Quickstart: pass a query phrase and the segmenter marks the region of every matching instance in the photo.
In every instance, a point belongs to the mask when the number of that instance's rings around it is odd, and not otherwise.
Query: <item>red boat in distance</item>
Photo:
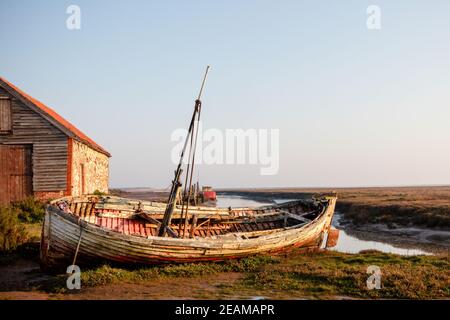
[[[217,200],[217,196],[216,193],[211,186],[203,186],[202,188],[201,195],[203,199],[203,202],[211,201],[215,201]]]

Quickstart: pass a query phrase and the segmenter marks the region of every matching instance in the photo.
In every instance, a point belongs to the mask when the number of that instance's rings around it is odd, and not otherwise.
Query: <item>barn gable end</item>
[[[9,145],[30,145],[32,152],[32,171],[33,177],[32,181],[33,191],[38,192],[48,191],[59,192],[65,192],[67,189],[66,181],[68,140],[66,135],[38,114],[30,109],[21,101],[10,94],[4,89],[0,87],[0,97],[8,97],[11,101],[12,132],[8,134],[0,134],[0,144]]]
[[[3,120],[2,127],[6,127],[9,120],[6,116],[11,117],[11,130],[0,130],[0,202],[14,201],[32,194],[38,197],[47,199],[67,195],[78,195],[91,193],[97,190],[108,193],[109,165],[109,153],[74,126],[51,109],[22,91],[4,79],[0,77],[0,98],[11,106],[11,113],[5,116],[4,102],[0,114]]]

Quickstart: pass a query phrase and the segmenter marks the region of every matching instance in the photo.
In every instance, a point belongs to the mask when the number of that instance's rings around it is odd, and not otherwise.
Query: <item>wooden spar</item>
[[[156,225],[160,226],[161,224],[161,222],[155,219],[147,212],[146,212],[143,211],[138,213],[138,216]]]
[[[173,181],[172,180],[172,185],[171,190],[169,195],[168,204],[165,211],[163,220],[158,232],[158,236],[162,237],[166,234],[167,228],[170,225],[175,205],[176,205],[176,199],[178,194],[181,187],[180,179],[182,172],[181,168],[189,137],[192,133],[196,115],[197,114],[200,102],[198,99],[196,102],[195,109],[191,121],[185,143],[182,150],[179,163],[175,172],[175,177]]]
[[[182,172],[181,165],[181,160],[175,172],[175,177],[172,182],[172,186],[171,191],[169,195],[168,203],[164,215],[163,220],[159,228],[158,232],[158,236],[162,237],[166,234],[167,228],[170,224],[176,203],[178,193],[181,186],[180,180],[180,176]],[[181,159],[183,156],[184,150],[183,150]]]
[[[193,154],[193,159],[195,156],[195,148],[193,153],[192,150],[192,146],[193,132],[196,120],[199,121],[199,118],[201,106],[201,97],[208,72],[210,67],[207,66],[203,79],[199,93],[198,97],[195,102],[194,112],[193,113],[184,145],[180,156],[180,160],[175,173],[175,177],[172,183],[172,187],[169,195],[168,204],[165,211],[163,220],[161,225],[158,231],[158,236],[162,237],[167,233],[167,229],[170,225],[172,217],[176,203],[176,199],[182,184],[181,185],[180,179],[182,171],[181,167],[182,167],[184,155],[188,144],[189,138],[191,138],[191,147],[189,157]],[[186,217],[189,204],[189,200],[188,199],[186,209]],[[179,229],[178,236],[182,235],[181,234],[181,227]],[[189,174],[189,166],[188,168],[186,179]],[[195,139],[198,137],[196,133]],[[183,213],[183,209],[184,205],[182,208],[182,215]],[[197,127],[197,132],[198,134],[198,125]],[[190,186],[189,189],[190,192]]]
[[[201,109],[201,97],[204,87],[207,76],[210,66],[207,66],[203,80],[200,89],[198,96],[196,101],[200,102],[197,114],[197,123],[195,131],[195,138],[192,132],[191,139],[191,147],[189,155],[190,159],[192,162],[190,173],[189,170],[190,160],[187,168],[185,190],[188,185],[188,176],[189,178],[189,187],[187,193],[188,197],[186,201],[186,206],[184,224],[183,233],[183,237],[185,237],[187,229],[188,220],[188,216],[189,216],[188,212],[190,201],[191,192],[192,184],[193,172],[195,164],[195,154],[197,146],[197,142]],[[184,202],[183,204],[180,222],[180,233],[181,231],[181,226],[183,222],[183,216]],[[192,158],[190,157],[192,153]]]
[[[185,189],[183,193],[182,191],[181,206],[182,204],[181,213],[179,224],[179,231],[181,231],[183,220],[183,215],[185,208],[185,200],[188,204],[191,196],[188,194],[186,194],[186,187],[188,183],[190,163],[191,156],[193,143],[193,134],[191,134],[190,144],[189,155],[188,157],[189,159],[187,166],[187,173],[185,177]],[[187,209],[186,207],[186,211],[187,213]],[[187,201],[186,199],[187,196]]]
[[[187,176],[189,176],[189,181],[188,198],[186,204],[186,214],[184,223],[183,236],[184,237],[185,237],[187,229],[188,219],[189,215],[188,210],[190,201],[192,182],[192,180],[194,172],[193,173],[195,162],[195,150],[196,152],[198,134],[200,117],[201,109],[201,102],[200,105],[197,115],[197,123],[194,141],[193,149],[191,150],[192,154],[192,162],[191,171],[190,173],[188,172]],[[208,70],[209,65],[208,67],[205,74],[205,81]],[[203,80],[201,91],[203,90],[204,81]],[[192,147],[192,139],[191,141],[191,149]],[[200,92],[199,97],[201,93],[202,92]],[[195,194],[194,197],[195,199]]]

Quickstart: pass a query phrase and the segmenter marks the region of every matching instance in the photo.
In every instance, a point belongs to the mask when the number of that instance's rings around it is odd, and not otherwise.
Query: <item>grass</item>
[[[117,268],[106,265],[82,272],[81,281],[83,288],[105,286],[124,283],[153,285],[157,280],[175,278],[181,283],[187,279],[196,278],[201,281],[218,274],[237,273],[243,274],[239,280],[217,286],[218,294],[246,293],[250,296],[267,296],[272,298],[289,299],[300,297],[310,297],[317,298],[343,296],[362,298],[426,299],[433,298],[450,298],[449,284],[450,280],[450,262],[448,256],[415,256],[409,257],[370,251],[354,255],[326,251],[321,253],[297,254],[293,253],[285,257],[278,256],[274,257],[260,256],[222,263],[205,263],[158,266],[134,269]],[[381,290],[367,290],[366,280],[370,276],[366,272],[369,265],[381,267]],[[64,292],[66,275],[62,275],[45,284],[42,288],[54,292]]]
[[[245,282],[245,286],[267,291],[277,291],[285,294],[313,296],[319,297],[325,294],[329,296],[348,296],[360,298],[391,298],[412,299],[445,298],[450,297],[449,284],[449,271],[450,263],[448,257],[430,257],[426,256],[414,257],[408,257],[374,252],[370,252],[353,255],[349,255],[331,252],[324,253],[312,256],[307,254],[298,256],[286,263],[279,264],[268,268],[263,268],[260,272],[247,275]],[[368,290],[366,283],[369,274],[365,273],[369,265],[375,265],[381,268],[381,282],[382,286],[380,290]]]
[[[45,203],[33,197],[29,197],[22,201],[12,203],[10,206],[11,209],[16,212],[20,221],[26,223],[38,223],[42,222],[45,214]]]
[[[233,272],[250,273],[258,271],[264,265],[276,264],[279,261],[269,256],[256,256],[239,260],[233,260],[223,263],[194,263],[178,264],[160,265],[133,269],[128,267],[128,269],[110,266],[106,264],[96,268],[83,271],[81,275],[81,282],[84,287],[95,287],[113,284],[128,283],[138,283],[167,278],[185,278],[207,276],[227,272]],[[67,275],[59,275],[48,282],[42,283],[41,288],[47,291],[56,292],[64,292]]]
[[[24,226],[20,222],[18,215],[12,208],[8,207],[0,207],[0,251],[8,251],[13,250],[23,243],[28,240],[28,235]]]

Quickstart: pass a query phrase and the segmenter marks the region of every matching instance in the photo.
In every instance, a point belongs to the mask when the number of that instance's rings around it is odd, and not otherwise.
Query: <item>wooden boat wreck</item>
[[[171,234],[165,237],[158,236],[166,207],[164,203],[142,202],[114,197],[63,198],[54,201],[48,206],[44,222],[41,243],[41,261],[44,266],[67,265],[71,263],[84,264],[99,263],[106,261],[127,264],[149,264],[173,262],[220,261],[257,254],[282,252],[298,247],[308,249],[318,248],[326,240],[335,208],[336,196],[331,194],[316,197],[311,200],[290,201],[286,203],[255,208],[226,208],[194,207],[190,208],[187,228],[182,223],[185,219],[181,216],[182,210],[181,205],[175,208],[170,228]]]
[[[47,207],[41,238],[41,265],[46,268],[61,265],[109,262],[127,264],[149,264],[175,262],[220,261],[263,253],[282,252],[296,247],[307,248],[318,248],[327,237],[330,228],[336,201],[336,195],[324,195],[316,197],[309,201],[302,200],[256,208],[218,208],[191,206],[191,199],[181,196],[194,194],[191,190],[201,106],[200,99],[209,66],[205,74],[195,106],[184,145],[172,184],[167,203],[142,202],[107,196],[99,197],[62,198],[54,201]],[[181,180],[183,159],[190,140],[190,148],[183,193]]]

